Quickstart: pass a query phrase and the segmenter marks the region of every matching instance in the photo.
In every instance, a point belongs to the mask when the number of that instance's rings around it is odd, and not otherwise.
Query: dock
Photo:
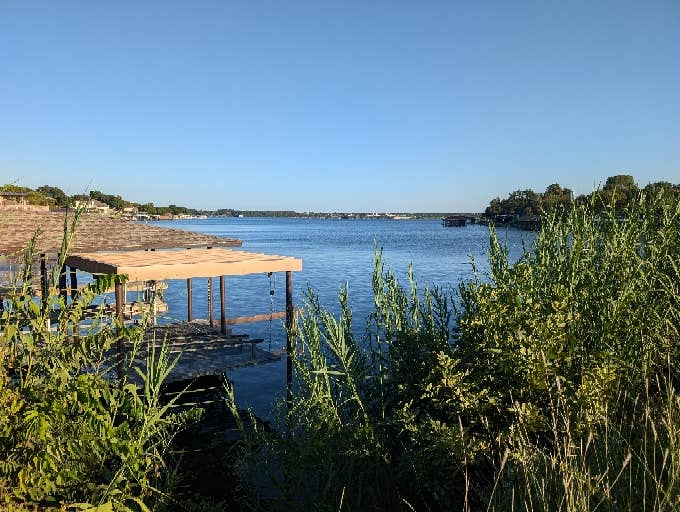
[[[293,302],[293,273],[302,270],[302,259],[232,249],[242,244],[239,240],[86,215],[76,224],[71,254],[60,259],[64,225],[68,225],[72,214],[45,212],[20,215],[10,211],[0,211],[0,221],[11,227],[0,240],[0,255],[18,268],[33,238],[32,285],[28,293],[35,293],[47,305],[49,297],[58,294],[62,299],[61,304],[67,307],[79,297],[78,272],[90,273],[94,279],[103,275],[113,276],[115,304],[98,305],[67,327],[75,337],[87,334],[87,316],[106,319],[119,333],[114,351],[116,377],[121,380],[127,376],[131,342],[125,338],[125,328],[142,316],[151,317],[151,327],[135,356],[135,363],[145,365],[149,349],[156,349],[163,340],[167,340],[169,354],[182,356],[168,378],[172,381],[181,381],[206,375],[220,375],[233,368],[286,358],[286,383],[290,393],[292,383],[291,334],[295,320],[295,310]],[[285,310],[262,312],[248,316],[227,317],[226,289],[228,276],[263,274],[285,273]],[[287,337],[285,351],[276,355],[259,347],[263,340],[231,332],[232,325],[266,321],[285,319]],[[186,321],[168,326],[155,326],[156,315],[168,309],[161,296],[167,280],[184,280],[187,288]],[[194,311],[193,286],[196,279],[207,279],[208,311]],[[53,283],[49,276],[59,276],[58,283]],[[57,306],[52,312],[57,319],[60,311]],[[129,300],[130,291],[136,300]]]
[[[474,224],[478,222],[479,217],[475,215],[469,214],[454,214],[442,218],[441,220],[443,227],[464,227],[468,224]]]
[[[280,360],[282,354],[268,351],[260,348],[260,344],[264,342],[264,338],[252,338],[246,334],[235,334],[230,331],[223,335],[218,327],[211,327],[206,319],[189,322],[181,322],[149,327],[135,357],[134,365],[144,371],[149,350],[160,350],[164,346],[171,360],[180,355],[177,363],[166,380],[167,383],[197,379],[204,376],[228,374],[228,370],[257,365]],[[134,375],[127,376],[134,379]]]

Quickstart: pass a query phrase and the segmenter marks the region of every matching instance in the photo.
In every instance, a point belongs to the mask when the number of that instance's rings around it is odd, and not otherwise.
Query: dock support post
[[[226,297],[225,276],[220,276],[220,331],[222,335],[226,335]]]
[[[123,285],[118,275],[115,278],[115,291],[116,313],[116,317],[118,324],[117,355],[117,374],[119,381],[122,381],[124,374],[125,345],[122,333],[124,325],[123,306]]]
[[[68,295],[67,290],[67,276],[66,267],[64,264],[59,270],[59,280],[58,284],[60,297],[61,297],[66,305],[67,299]],[[61,253],[57,257],[57,263],[61,263]]]
[[[41,298],[43,302],[43,305],[46,305],[48,297],[48,286],[47,269],[46,256],[44,253],[40,255],[40,272],[41,294]]]
[[[293,373],[292,360],[292,352],[295,334],[294,331],[294,313],[293,298],[292,275],[292,271],[286,271],[286,379],[287,399],[289,410],[292,404],[292,377]]]
[[[78,292],[77,287],[78,286],[77,281],[77,276],[76,269],[72,267],[70,267],[70,284],[71,300],[73,301],[77,299]]]
[[[76,300],[78,295],[77,284],[77,278],[76,269],[72,267],[69,267],[70,273],[70,289],[71,301],[72,303]],[[72,329],[73,337],[74,341],[79,341],[79,322],[76,320],[73,324]]]
[[[187,284],[187,306],[188,310],[187,315],[187,322],[191,322],[193,318],[192,315],[192,280],[193,279],[189,278],[186,280]]]
[[[46,254],[42,253],[40,256],[40,269],[41,295],[42,305],[45,310],[48,304],[49,292],[49,286],[47,272],[47,267]],[[51,328],[51,324],[49,315],[46,315],[46,322],[45,327],[47,332],[49,332]]]
[[[213,281],[212,277],[209,277],[207,282],[208,294],[208,313],[209,325],[211,328],[214,327],[213,296]]]

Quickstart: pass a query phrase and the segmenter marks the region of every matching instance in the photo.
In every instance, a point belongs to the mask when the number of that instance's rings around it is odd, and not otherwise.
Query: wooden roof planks
[[[117,219],[99,215],[85,214],[79,218],[70,252],[90,252],[106,250],[128,250],[203,247],[238,246],[243,245],[240,240],[196,233]],[[72,212],[67,217],[65,212],[32,212],[0,209],[0,254],[12,259],[18,259],[22,257],[32,237],[39,232],[36,242],[35,253],[53,254],[60,251],[64,233],[65,219],[70,226]]]
[[[303,260],[290,257],[255,253],[219,248],[206,249],[177,250],[169,251],[138,251],[73,254],[66,261],[67,266],[91,273],[100,274],[126,274],[131,281],[140,281],[222,276],[291,271],[301,271]]]

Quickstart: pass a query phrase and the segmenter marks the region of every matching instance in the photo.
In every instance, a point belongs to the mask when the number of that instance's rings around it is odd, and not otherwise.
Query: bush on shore
[[[145,371],[134,370],[127,362],[126,373],[137,373],[142,384],[140,389],[132,381],[114,379],[116,359],[110,355],[120,335],[139,346],[145,324],[127,328],[116,324],[111,318],[101,314],[92,319],[84,319],[85,308],[114,283],[114,276],[103,277],[80,291],[77,298],[68,303],[54,293],[44,300],[35,299],[32,287],[31,265],[34,260],[33,243],[28,249],[17,281],[4,300],[0,309],[0,483],[0,510],[156,510],[165,503],[164,487],[171,481],[164,456],[173,436],[196,412],[172,414],[160,399],[161,384],[173,365],[165,352],[151,352]],[[61,258],[49,279],[48,288],[55,289],[77,220],[77,214],[73,226],[66,226]],[[74,327],[78,323],[90,325],[88,334],[80,337]],[[54,328],[46,328],[51,321]]]
[[[673,196],[641,197],[627,206],[623,217],[613,204],[603,212],[588,203],[572,208],[567,214],[547,218],[532,245],[514,266],[491,228],[488,270],[461,284],[453,297],[439,289],[419,291],[411,271],[406,288],[383,265],[378,252],[373,281],[375,307],[362,340],[354,335],[346,288],[340,292],[341,314],[335,316],[321,307],[310,291],[303,316],[296,327],[295,382],[291,404],[282,403],[279,430],[244,430],[240,464],[242,478],[251,485],[253,506],[285,510],[645,510],[676,510],[680,505],[680,402],[678,369],[680,312],[680,202]]]

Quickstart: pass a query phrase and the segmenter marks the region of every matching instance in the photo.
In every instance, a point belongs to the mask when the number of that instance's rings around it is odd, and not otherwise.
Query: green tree
[[[485,217],[492,217],[496,215],[501,214],[502,210],[502,202],[500,198],[496,197],[491,201],[489,206],[485,209]]]
[[[67,207],[72,204],[72,200],[60,188],[52,186],[47,185],[43,185],[35,190],[43,195],[43,196],[54,199],[56,206],[63,207]]]
[[[666,181],[660,181],[658,182],[650,183],[643,188],[643,192],[648,196],[650,196],[653,198],[659,195],[667,195],[676,198],[680,198],[680,185],[676,185]]]
[[[7,184],[0,187],[0,192],[5,192],[26,194],[23,199],[30,205],[39,205],[46,206],[54,202],[52,199],[30,188],[11,184]]]
[[[544,212],[559,210],[564,210],[570,207],[573,202],[573,193],[571,189],[567,188],[563,188],[558,184],[551,184],[546,189],[542,196],[542,208]]]
[[[639,192],[638,186],[631,175],[625,175],[621,174],[608,177],[602,190],[600,193],[600,197],[603,204],[607,204],[614,203],[617,212],[621,212]],[[601,204],[600,209],[603,208]]]
[[[157,208],[155,207],[153,202],[152,202],[141,205],[138,205],[138,210],[141,212],[147,213],[148,214],[153,215],[157,214]]]

